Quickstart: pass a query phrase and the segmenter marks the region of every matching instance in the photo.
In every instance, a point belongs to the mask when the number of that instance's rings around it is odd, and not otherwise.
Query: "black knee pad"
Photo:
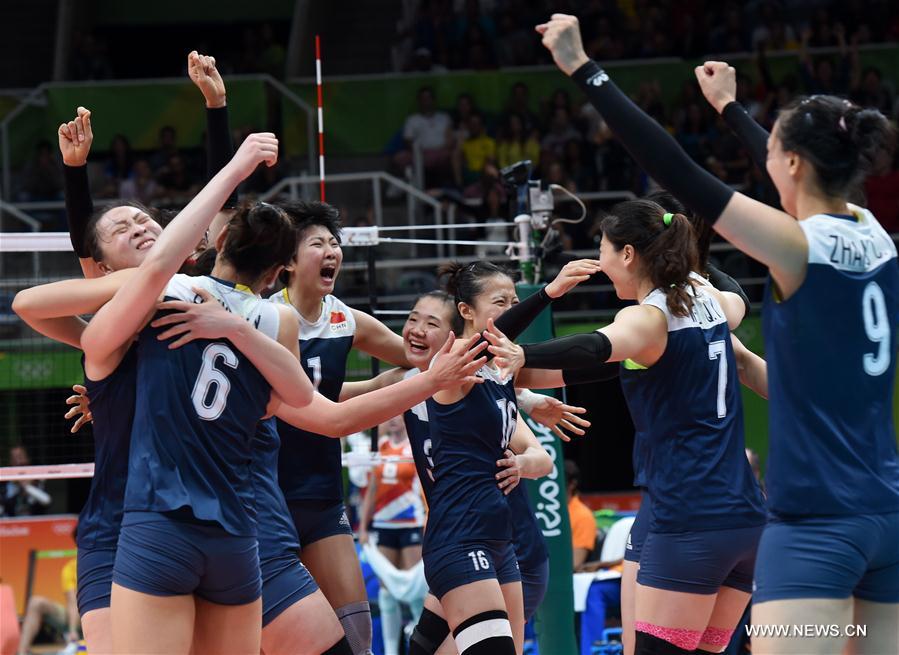
[[[424,608],[417,624],[410,639],[409,650],[409,655],[433,655],[449,634],[450,630],[447,621],[428,609]]]
[[[492,610],[477,614],[463,621],[453,632],[453,636],[460,655],[515,655],[515,646],[507,612],[500,610]]]
[[[635,637],[635,655],[689,655],[696,651],[683,649],[665,640],[641,631],[637,631]]]
[[[328,649],[321,654],[323,655],[354,655],[353,651],[345,635],[341,639]]]

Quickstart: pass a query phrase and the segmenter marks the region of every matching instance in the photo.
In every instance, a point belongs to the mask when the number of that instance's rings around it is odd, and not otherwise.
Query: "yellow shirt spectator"
[[[485,134],[467,139],[462,146],[463,153],[467,170],[472,173],[482,173],[487,162],[496,159],[496,141],[491,137]]]
[[[522,142],[515,140],[501,140],[497,146],[497,160],[500,168],[504,168],[516,162],[523,160],[530,160],[535,167],[538,165],[540,156],[540,145],[536,138],[531,137]]]
[[[70,591],[75,591],[77,587],[77,559],[72,559],[65,564],[61,572],[61,586],[64,593]]]

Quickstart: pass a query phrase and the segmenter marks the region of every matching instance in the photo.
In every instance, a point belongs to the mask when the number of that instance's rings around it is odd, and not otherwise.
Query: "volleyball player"
[[[616,135],[648,173],[741,250],[769,267],[771,275],[763,315],[768,374],[771,449],[766,479],[771,519],[759,546],[752,620],[758,625],[867,624],[868,634],[852,644],[858,652],[894,652],[899,642],[899,548],[899,468],[892,417],[897,331],[899,327],[899,269],[895,245],[870,212],[847,201],[879,152],[894,136],[882,114],[831,96],[813,96],[793,103],[780,114],[768,141],[766,166],[786,214],[731,190],[696,165],[658,125],[620,93],[606,72],[584,55],[575,17],[558,14],[537,29],[561,70],[576,79]],[[841,652],[847,640],[847,634],[810,639],[757,634],[753,645],[764,652]],[[835,305],[845,316],[834,316]]]
[[[578,335],[523,347],[518,363],[533,368],[577,367],[583,362],[624,361],[620,377],[637,432],[635,452],[645,452],[645,481],[653,508],[637,576],[636,652],[691,652],[696,648],[722,650],[748,602],[756,547],[764,519],[761,496],[744,455],[741,406],[728,329],[742,319],[743,303],[737,296],[721,294],[695,279],[696,248],[692,229],[684,215],[671,215],[649,200],[622,202],[603,220],[600,259],[620,298],[640,300],[640,304],[620,311],[611,325],[591,335]],[[553,382],[553,377],[524,368],[518,375],[519,383],[543,385]],[[497,364],[508,366],[508,356],[501,356]]]

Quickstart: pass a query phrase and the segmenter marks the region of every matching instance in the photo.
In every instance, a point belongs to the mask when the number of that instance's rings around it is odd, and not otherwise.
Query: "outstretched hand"
[[[151,322],[151,327],[157,328],[171,326],[160,334],[156,338],[161,341],[175,339],[167,346],[171,351],[197,339],[217,339],[226,338],[245,324],[244,319],[226,310],[216,298],[205,289],[193,288],[198,297],[202,299],[201,303],[182,301],[165,301],[157,304],[157,310],[179,312],[168,314]]]
[[[76,393],[66,399],[66,405],[74,405],[64,416],[65,419],[77,418],[70,431],[74,435],[81,427],[87,423],[92,422],[92,415],[89,405],[89,399],[86,388],[82,385],[76,384],[71,389]]]
[[[428,371],[438,382],[440,390],[455,388],[467,384],[483,383],[483,379],[476,376],[477,371],[486,363],[486,357],[478,357],[489,345],[485,342],[478,343],[481,335],[475,335],[463,343],[463,347],[452,348],[455,342],[455,334],[451,332],[446,341],[432,361]]]
[[[601,271],[600,261],[592,259],[580,259],[568,262],[561,270],[555,278],[546,286],[545,291],[548,296],[553,299],[557,299],[564,295],[580,283],[589,280],[592,275]]]
[[[77,167],[85,165],[92,144],[93,138],[91,123],[91,111],[79,105],[77,109],[77,116],[71,121],[62,123],[58,130],[58,141],[64,164],[71,167]]]
[[[226,89],[222,78],[216,67],[216,62],[214,57],[199,54],[195,49],[188,54],[188,73],[190,78],[202,93],[206,101],[207,108],[218,108],[226,106]]]
[[[591,422],[577,415],[585,414],[587,410],[581,407],[567,405],[553,396],[542,396],[541,400],[532,407],[528,414],[532,419],[549,428],[563,441],[568,442],[572,440],[564,430],[578,436],[583,436],[585,432],[584,428],[591,427]]]
[[[482,334],[490,344],[488,351],[495,356],[493,361],[504,380],[509,376],[514,377],[524,365],[525,358],[523,349],[512,341],[503,333],[496,328],[492,319],[488,319],[487,330]]]
[[[556,13],[552,15],[548,22],[536,26],[535,30],[542,35],[542,44],[550,51],[557,66],[567,75],[572,75],[576,70],[589,61],[583,46],[580,32],[578,19],[574,16]]]
[[[244,140],[231,160],[225,167],[233,169],[239,176],[241,180],[245,179],[253,173],[259,164],[264,162],[269,168],[277,164],[279,143],[277,137],[272,133],[252,133]]]
[[[736,80],[735,69],[725,62],[707,61],[702,66],[695,67],[695,75],[705,98],[714,109],[720,114],[728,104],[736,99]]]

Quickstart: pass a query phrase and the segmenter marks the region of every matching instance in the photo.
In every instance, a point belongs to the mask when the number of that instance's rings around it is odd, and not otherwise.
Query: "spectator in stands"
[[[830,57],[823,57],[813,61],[807,52],[811,40],[816,33],[808,26],[802,31],[799,55],[800,61],[799,72],[807,95],[819,94],[840,95],[846,96],[849,92],[851,59],[846,45],[843,26],[839,23],[833,30],[840,52],[836,65]],[[851,56],[856,57],[858,52],[853,52]]]
[[[483,116],[476,112],[469,117],[468,124],[468,137],[461,146],[464,162],[463,181],[470,182],[478,178],[484,171],[487,164],[496,162],[497,142],[486,133]]]
[[[32,596],[28,602],[22,625],[18,651],[18,655],[30,655],[31,647],[43,626],[54,640],[62,638],[69,644],[76,642],[80,639],[80,619],[76,598],[77,568],[76,559],[72,558],[63,567],[61,574],[61,586],[65,600],[65,606],[41,596]]]
[[[409,72],[443,73],[447,71],[446,67],[439,63],[435,63],[432,52],[428,47],[419,47],[414,51],[413,56],[408,67]]]
[[[530,160],[535,167],[539,165],[540,151],[540,145],[536,128],[526,133],[524,117],[517,113],[510,113],[506,118],[497,143],[497,163],[500,168],[504,168],[518,161],[525,160]]]
[[[91,34],[76,33],[73,39],[72,55],[70,61],[70,69],[73,80],[97,80],[114,78],[114,73],[109,56],[106,43],[97,39]]]
[[[871,174],[865,182],[865,192],[868,201],[866,206],[875,216],[887,232],[894,233],[899,233],[899,149],[896,149],[898,154],[894,155],[883,149],[879,154]]]
[[[543,138],[541,142],[541,150],[557,160],[562,158],[566,144],[571,140],[583,140],[581,135],[572,123],[569,110],[562,106],[557,106],[553,112],[549,130]]]
[[[596,547],[596,541],[597,527],[593,513],[587,505],[580,499],[579,494],[580,470],[573,460],[565,460],[565,473],[567,486],[569,519],[571,527],[573,555],[573,566],[575,571],[579,570]]]
[[[134,154],[128,138],[121,134],[116,134],[110,143],[110,157],[104,167],[104,185],[100,195],[109,198],[119,198],[120,185],[132,176],[134,161]]]
[[[878,109],[886,116],[895,118],[893,91],[883,83],[881,71],[874,67],[868,67],[859,72],[857,55],[854,59],[851,94],[852,100],[860,106]]]
[[[403,135],[407,148],[397,153],[394,161],[402,170],[413,163],[412,147],[416,146],[421,149],[425,174],[428,179],[437,178],[441,181],[448,177],[453,144],[452,137],[452,121],[447,113],[437,110],[433,88],[423,87],[418,92],[418,112],[407,117],[403,129]]]
[[[533,36],[529,27],[515,17],[512,11],[506,11],[500,15],[498,35],[496,42],[497,63],[502,67],[527,65],[535,60],[535,48],[537,41]]]
[[[529,134],[540,128],[541,122],[537,114],[532,111],[530,104],[530,96],[528,86],[523,82],[518,81],[513,85],[506,108],[506,113],[520,116],[524,124],[523,126],[524,132]]]
[[[160,190],[149,164],[146,159],[140,159],[134,162],[132,173],[130,177],[119,182],[117,197],[123,200],[133,200],[145,204],[151,204],[157,197]]]
[[[46,513],[51,503],[51,497],[44,489],[45,484],[43,480],[16,480],[3,483],[2,506],[2,513],[7,517],[37,515]],[[31,464],[27,451],[23,445],[15,445],[10,448],[9,455],[10,467],[25,467]]]
[[[453,147],[452,160],[453,180],[456,186],[460,188],[464,186],[463,166],[464,158],[462,147],[470,135],[469,120],[473,113],[477,111],[473,98],[470,93],[462,93],[457,96],[455,109],[452,113],[452,139]]]
[[[175,151],[169,158],[166,164],[157,172],[156,181],[159,186],[158,196],[166,198],[167,204],[176,205],[186,204],[199,190],[200,186],[191,174],[183,156]]]
[[[177,134],[175,128],[169,124],[161,128],[158,135],[158,150],[150,157],[149,162],[154,173],[158,174],[162,168],[168,165],[172,156],[178,154],[177,141]]]

